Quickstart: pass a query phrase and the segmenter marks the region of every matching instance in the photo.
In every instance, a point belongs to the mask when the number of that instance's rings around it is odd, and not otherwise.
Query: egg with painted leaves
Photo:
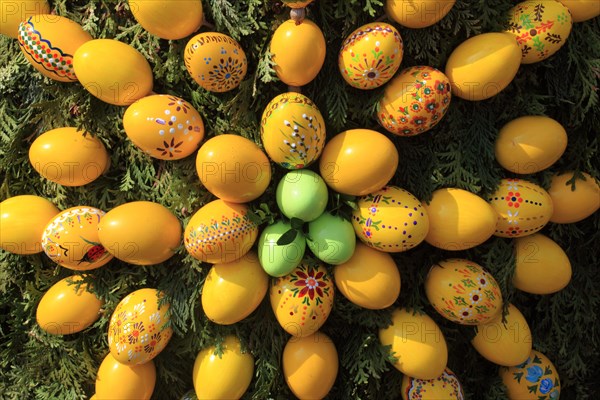
[[[541,352],[533,350],[527,360],[520,365],[509,367],[501,367],[499,373],[506,388],[509,400],[538,400],[542,399],[555,400],[559,400],[561,389],[561,384],[557,369],[551,361]]]
[[[165,0],[155,0],[151,1],[137,0],[128,0],[129,7],[134,17],[146,31],[161,38],[172,40],[184,38],[200,28],[203,21],[203,10],[201,1],[195,0],[180,0],[175,3]]]
[[[464,400],[464,394],[462,386],[457,376],[447,367],[442,374],[436,378],[428,380],[419,379],[404,375],[402,382],[401,395],[403,400]]]

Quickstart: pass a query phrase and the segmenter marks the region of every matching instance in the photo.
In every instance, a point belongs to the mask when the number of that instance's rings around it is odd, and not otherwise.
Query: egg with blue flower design
[[[508,368],[503,366],[499,372],[503,382],[506,387],[509,400],[557,400],[560,396],[561,386],[559,376],[555,367],[551,361],[545,355],[538,351],[533,350],[527,360],[521,364]]]

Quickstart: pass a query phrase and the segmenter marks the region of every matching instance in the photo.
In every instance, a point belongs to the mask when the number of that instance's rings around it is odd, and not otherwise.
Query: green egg
[[[326,184],[319,174],[309,170],[301,169],[289,172],[281,179],[277,187],[276,194],[276,200],[279,208],[284,215],[289,218],[297,218],[305,222],[309,222],[314,220],[320,216],[324,211],[328,201],[328,192]]]
[[[342,264],[350,259],[354,253],[356,242],[356,236],[351,222],[338,216],[326,212],[308,224],[308,233],[307,244],[309,248],[317,258],[326,263],[334,265]]]
[[[261,233],[258,244],[258,255],[260,263],[267,274],[274,277],[280,277],[288,274],[300,264],[304,255],[306,246],[306,241],[301,232],[298,232],[295,237],[289,244],[279,245],[277,243],[281,236],[292,229],[291,224],[280,221],[268,226]]]

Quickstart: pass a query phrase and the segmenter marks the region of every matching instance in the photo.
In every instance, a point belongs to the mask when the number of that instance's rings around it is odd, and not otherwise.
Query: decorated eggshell
[[[214,137],[205,142],[198,151],[196,161],[196,169],[200,180],[206,189],[219,198],[226,202],[241,203],[249,202],[258,198],[266,191],[271,179],[271,165],[267,157],[257,144],[247,138],[233,134],[223,134]]]
[[[572,17],[572,22],[581,22],[600,16],[600,3],[595,0],[560,0],[560,2],[568,8]]]
[[[73,82],[77,80],[73,66],[73,54],[82,44],[92,39],[91,35],[83,30],[79,24],[67,18],[56,15],[45,14],[31,17],[20,23],[18,39],[20,47],[26,58],[40,73],[49,78],[63,82]]]
[[[40,175],[53,182],[66,186],[81,186],[91,183],[107,170],[110,163],[110,158],[103,143],[97,138],[86,132],[79,131],[74,127],[64,127],[48,131],[39,136],[32,144],[29,150],[29,159],[31,164]]]
[[[0,34],[6,35],[12,38],[18,38],[19,30],[19,26],[22,21],[30,20],[28,19],[33,16],[32,22],[39,22],[44,18],[39,15],[46,15],[50,13],[50,6],[46,0],[22,0],[18,1],[6,0],[0,0],[0,16],[1,14]]]
[[[258,256],[261,266],[268,275],[275,277],[280,277],[288,274],[298,267],[302,260],[305,253],[306,245],[306,239],[302,232],[297,231],[293,241],[287,244],[278,245],[277,243],[284,234],[292,229],[291,224],[283,221],[278,221],[273,224],[266,226],[261,233],[258,244]]]
[[[108,343],[111,355],[119,362],[128,365],[138,365],[146,363],[158,355],[167,345],[172,335],[172,329],[169,324],[169,304],[162,301],[163,294],[152,288],[143,288],[135,291],[126,296],[116,307],[109,322],[108,335]]]
[[[327,396],[334,384],[337,376],[339,365],[338,353],[332,340],[326,335],[318,331],[315,334],[301,338],[290,337],[283,351],[283,373],[286,383],[295,396],[301,399],[321,399]]]
[[[129,7],[135,19],[144,29],[152,34],[164,39],[168,39],[172,40],[184,38],[199,29],[203,21],[203,10],[201,1],[195,0],[179,0],[176,4],[170,1],[162,0],[144,1],[146,0],[128,0]]]
[[[0,202],[0,248],[8,252],[24,255],[42,252],[41,237],[49,221],[57,215],[60,211],[53,203],[46,199],[38,196],[30,195],[21,195],[12,197]]]
[[[240,259],[230,263],[215,264],[210,270],[205,280],[202,290],[201,301],[204,312],[211,321],[223,325],[230,325],[242,320],[252,313],[259,305],[267,292],[268,284],[268,276],[262,269],[256,254],[251,251]]]
[[[375,22],[364,25],[353,32],[344,40],[338,59],[338,64],[340,72],[347,83],[356,88],[363,89],[372,89],[380,87],[392,78],[397,71],[401,63],[403,55],[403,43],[400,35],[396,28],[389,24],[380,22]]]
[[[318,108],[308,97],[296,92],[288,92],[279,95],[272,99],[263,112],[261,122],[261,140],[266,152],[274,162],[287,169],[298,169],[306,167],[313,163],[320,155],[325,145],[326,135],[326,129],[324,120]]]
[[[291,8],[296,9],[305,7],[314,1],[312,0],[282,0],[283,3]]]
[[[251,249],[258,236],[258,226],[248,217],[249,210],[246,205],[226,202],[219,199],[206,204],[192,216],[185,230],[184,237],[185,249],[195,258],[208,263],[225,263],[232,262],[241,258]]]
[[[352,256],[355,250],[356,238],[353,227],[351,222],[339,215],[334,215],[328,212],[325,212],[316,219],[308,223],[308,234],[306,239],[307,245],[313,254],[320,260],[328,264],[337,265],[348,261]]]
[[[184,61],[187,69],[192,78],[203,88],[209,91],[219,93],[228,91],[237,87],[245,77],[247,70],[247,59],[244,51],[237,41],[225,34],[214,32],[205,32],[195,36],[187,43],[184,54]]]
[[[274,32],[270,46],[270,51],[272,55],[272,60],[275,64],[274,68],[277,75],[281,81],[290,86],[302,86],[307,84],[315,78],[321,69],[325,60],[326,48],[325,39],[321,30],[315,23],[305,18],[299,25],[291,19],[282,23]]]
[[[323,179],[315,172],[305,169],[302,169],[288,172],[279,182],[276,191],[276,201],[279,209],[288,219],[297,218],[305,222],[309,222],[314,220],[320,216],[325,210],[328,200],[328,192],[327,187]]]
[[[400,273],[391,255],[374,249],[358,242],[351,258],[343,264],[337,265],[334,269],[334,278],[337,289],[351,302],[366,309],[383,309],[392,305],[397,299],[400,293],[401,285]]]
[[[333,306],[334,292],[333,283],[324,265],[310,266],[306,263],[302,263],[288,275],[273,279],[270,290],[270,299],[272,308],[279,323],[286,332],[296,337],[305,337],[313,334],[320,329],[327,319]]]
[[[149,400],[153,393],[156,381],[156,370],[153,360],[142,365],[132,366],[120,363],[115,359],[111,353],[108,353],[101,364],[96,377],[95,388],[96,392],[95,397],[99,400],[103,399],[120,400],[128,400],[132,399]]]
[[[379,340],[383,346],[391,346],[391,352],[398,360],[393,366],[404,374],[414,378],[427,380],[439,377],[446,368],[448,353],[446,342],[442,332],[434,321],[426,314],[413,313],[404,308],[398,308],[392,312],[392,324],[386,328],[379,329]]]
[[[54,284],[42,297],[37,307],[36,316],[39,327],[48,333],[55,335],[64,335],[76,333],[82,331],[93,324],[100,316],[100,310],[104,303],[94,294],[88,290],[88,283],[81,283],[83,279],[79,276],[72,276],[63,279]],[[77,290],[77,283],[81,284]]]
[[[404,375],[402,382],[401,395],[403,400],[464,400],[464,394],[461,383],[456,375],[447,367],[440,376],[434,379],[428,380],[417,379]]]
[[[152,71],[148,62],[142,54],[130,45],[113,39],[95,39],[82,44],[75,53],[73,59],[74,70],[80,83],[94,96],[107,103],[122,106],[127,106],[146,96],[152,91],[153,85]]]
[[[447,112],[451,99],[450,84],[448,78],[441,72],[434,68],[426,66],[416,66],[402,70],[385,88],[384,97],[379,101],[377,116],[380,124],[390,132],[402,136],[413,136],[424,132],[436,126]]]
[[[466,40],[453,50],[447,62],[445,72],[450,81],[452,94],[466,100],[476,101],[487,99],[496,95],[507,87],[515,77],[521,62],[521,50],[513,35],[506,33],[489,32],[477,35]]]
[[[332,138],[326,145],[320,160],[320,174],[330,188],[340,193],[355,196],[363,196],[382,189],[391,179],[395,174],[399,160],[398,152],[393,142],[384,135],[376,131],[365,129],[355,129],[342,132]]]
[[[176,160],[184,158],[196,151],[205,134],[204,124],[201,116],[186,100],[170,95],[150,95],[137,101],[128,107],[123,117],[124,130],[131,141],[140,149],[152,157],[164,160]]]
[[[505,237],[521,237],[530,235],[542,229],[548,222],[552,216],[553,208],[553,203],[549,194],[541,187],[528,181],[516,179],[503,179],[495,193],[488,198],[489,202],[496,211],[499,217],[494,236]]]
[[[357,208],[353,211],[352,222],[355,232],[359,239],[369,246],[381,251],[390,252],[402,252],[414,248],[424,240],[429,230],[429,220],[428,213],[419,200],[406,190],[393,186],[387,186],[380,190],[362,197],[358,199]]]
[[[430,222],[429,231],[425,239],[430,245],[446,250],[463,250],[475,247],[486,241],[494,234],[498,219],[498,214],[487,202],[480,197],[470,192],[455,188],[444,188],[435,191],[429,204],[424,203],[424,208],[427,212]]]
[[[544,60],[556,53],[564,44],[570,34],[572,26],[571,14],[567,8],[558,1],[538,0],[528,0],[518,4],[509,11],[506,32],[514,35],[520,47],[522,55],[521,63],[530,64]]]
[[[409,0],[387,0],[385,7],[387,15],[404,27],[413,28],[424,28],[435,24],[447,15],[454,5],[456,0],[423,0],[419,1]]]
[[[557,370],[553,364],[545,355],[538,351],[533,350],[525,362],[519,365],[511,367],[500,367],[500,375],[503,382],[506,387],[509,400],[559,400],[561,389],[560,379]]]
[[[454,322],[465,325],[478,325],[489,321],[501,312],[503,303],[501,291],[494,277],[479,265],[471,261],[463,259],[448,259],[432,266],[425,281],[425,289],[427,297],[432,306],[444,317]]]
[[[128,263],[138,265],[151,265],[161,263],[173,256],[181,241],[181,225],[178,219],[165,207],[157,203],[145,201],[137,201],[123,204],[109,211],[102,219],[98,225],[98,233],[101,244],[112,254],[117,258]]]
[[[588,217],[596,212],[600,207],[600,184],[593,177],[586,173],[580,172],[586,180],[580,179],[575,180],[575,189],[573,190],[572,181],[575,172],[571,171],[556,175],[552,179],[550,188],[548,192],[551,198],[554,209],[551,216],[550,221],[556,223],[573,223],[578,222]]]

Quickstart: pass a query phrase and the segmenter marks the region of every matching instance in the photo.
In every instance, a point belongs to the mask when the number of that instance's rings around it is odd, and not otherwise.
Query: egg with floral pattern
[[[318,331],[327,319],[332,309],[334,297],[334,288],[333,281],[323,265],[311,265],[304,261],[297,268],[287,275],[272,280],[270,291],[270,300],[273,311],[279,323],[284,330],[295,337],[305,337],[313,334]]]
[[[377,115],[380,124],[388,131],[400,136],[413,136],[425,132],[437,125],[447,112],[451,99],[450,84],[448,78],[441,72],[434,68],[426,66],[415,66],[403,70],[386,86],[383,98],[379,102]]]
[[[533,350],[525,362],[519,365],[511,367],[501,367],[499,372],[503,382],[506,387],[509,400],[558,400],[560,396],[561,386],[559,376],[556,368],[552,362],[543,354],[539,351]]]
[[[456,375],[447,367],[442,374],[436,378],[428,380],[419,379],[404,375],[402,382],[401,395],[403,400],[464,400],[464,394],[461,383]]]
[[[170,305],[163,300],[163,293],[151,288],[145,288],[134,291],[121,300],[115,309],[110,319],[108,331],[108,343],[111,355],[119,362],[128,365],[138,365],[143,364],[153,359],[165,348],[172,336],[173,331],[169,324],[170,318],[168,313]]]

